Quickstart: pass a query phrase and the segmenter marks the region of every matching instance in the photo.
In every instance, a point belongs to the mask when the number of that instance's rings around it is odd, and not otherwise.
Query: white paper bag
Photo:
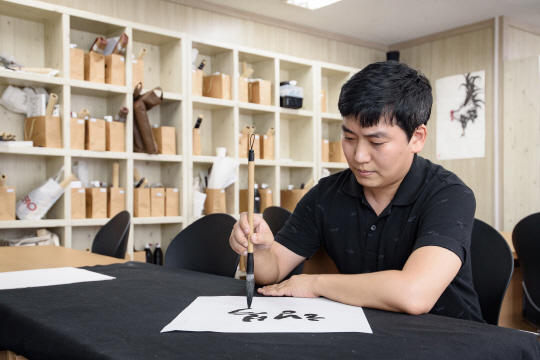
[[[42,219],[47,212],[61,196],[65,190],[59,185],[58,180],[63,170],[63,167],[57,174],[55,178],[49,178],[47,181],[37,188],[33,190],[26,196],[19,200],[16,205],[16,213],[18,218],[22,220],[37,220]]]

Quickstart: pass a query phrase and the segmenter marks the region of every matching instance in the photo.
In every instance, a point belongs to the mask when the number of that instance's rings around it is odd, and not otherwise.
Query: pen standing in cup
[[[248,250],[246,268],[246,282],[247,302],[248,308],[251,308],[254,292],[254,287],[255,286],[254,273],[253,245],[251,241],[251,237],[254,233],[254,229],[253,225],[254,221],[254,165],[255,156],[253,148],[255,140],[255,136],[253,133],[250,137],[250,148],[248,154],[248,219],[250,232],[248,236]]]
[[[3,173],[0,177],[0,187],[3,187],[5,185],[7,178],[8,177],[4,174]]]

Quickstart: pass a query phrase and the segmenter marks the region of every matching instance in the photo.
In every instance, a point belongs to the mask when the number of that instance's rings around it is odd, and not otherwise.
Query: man
[[[343,119],[342,147],[350,169],[322,179],[301,200],[283,229],[274,237],[265,221],[256,215],[254,222],[255,232],[250,240],[254,243],[255,280],[261,286],[259,293],[269,296],[324,297],[347,304],[412,314],[428,313],[482,322],[481,312],[472,281],[470,257],[470,242],[475,210],[475,199],[471,190],[454,174],[417,155],[423,148],[427,135],[426,124],[430,116],[432,102],[431,85],[423,75],[401,63],[389,61],[369,65],[343,85],[339,100],[339,109]],[[315,253],[320,247],[324,247],[341,274],[298,275],[280,283],[292,269]],[[231,248],[238,253],[246,254],[249,229],[247,215],[243,212],[230,237]]]

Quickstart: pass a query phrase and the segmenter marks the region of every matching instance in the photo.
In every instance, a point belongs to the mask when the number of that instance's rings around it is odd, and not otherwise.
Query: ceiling
[[[344,0],[317,10],[309,10],[290,5],[283,0],[201,0],[197,2],[205,2],[242,11],[276,19],[346,36],[389,45],[466,25],[504,15],[540,28],[540,0]]]

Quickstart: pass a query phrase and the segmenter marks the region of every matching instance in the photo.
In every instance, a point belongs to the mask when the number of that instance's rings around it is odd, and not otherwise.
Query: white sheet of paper
[[[206,297],[202,296],[196,299],[170,323],[160,332],[179,331],[238,333],[319,333],[342,332],[354,332],[373,333],[361,307],[346,305],[323,298],[264,297],[254,297],[251,309],[247,309],[246,296],[228,296]],[[286,311],[293,311],[294,313],[283,313]],[[241,309],[245,310],[230,313]]]
[[[28,270],[0,273],[0,290],[15,289],[21,288],[38,287],[86,282],[108,280],[112,280],[116,278],[90,271],[71,267],[65,267],[63,268]]]

